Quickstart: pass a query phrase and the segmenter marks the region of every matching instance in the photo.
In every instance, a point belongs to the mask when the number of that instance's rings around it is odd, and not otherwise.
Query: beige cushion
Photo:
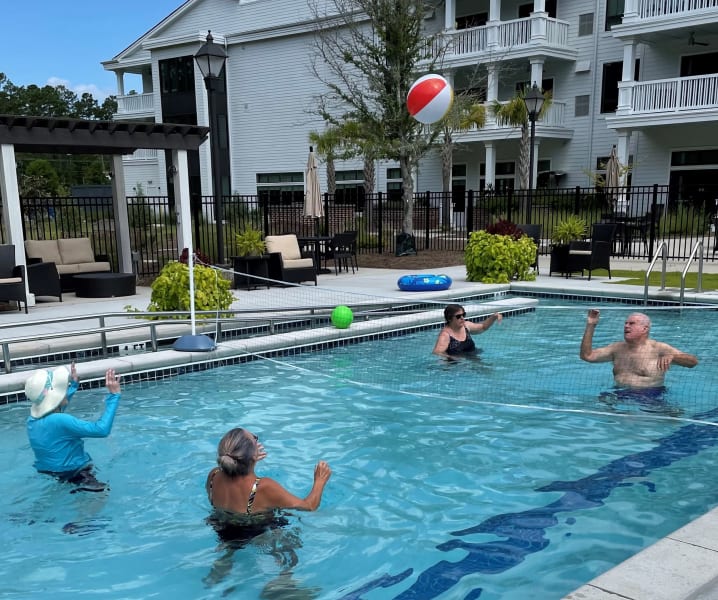
[[[583,255],[587,256],[592,254],[591,250],[570,250],[568,255]]]
[[[292,234],[287,235],[271,236],[266,236],[265,241],[267,253],[280,252],[284,261],[291,260],[300,259],[302,258],[296,235]]]
[[[95,262],[94,254],[91,243],[89,238],[72,238],[56,240],[63,265],[64,264],[90,263]]]
[[[56,268],[59,275],[72,275],[80,273],[79,266],[78,264],[56,264]]]
[[[79,273],[91,273],[100,272],[111,271],[111,267],[109,262],[90,262],[86,263],[80,263],[76,265]]]
[[[24,242],[25,246],[25,251],[28,259],[39,259],[43,262],[53,262],[60,265],[62,262],[58,247],[57,240],[27,240]]]
[[[12,277],[10,278],[0,278],[0,284],[18,283],[23,281],[22,278],[18,277]]]
[[[313,259],[309,258],[301,258],[303,259],[283,260],[283,268],[288,269],[308,267],[313,267]]]

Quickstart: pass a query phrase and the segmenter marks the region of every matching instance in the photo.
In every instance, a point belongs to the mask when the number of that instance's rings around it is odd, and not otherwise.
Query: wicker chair
[[[15,257],[15,246],[11,244],[0,245],[0,300],[9,301],[16,301],[18,305],[18,310],[22,310],[21,303],[24,303],[25,314],[28,314],[28,308],[25,278],[25,269],[24,265],[17,265]]]

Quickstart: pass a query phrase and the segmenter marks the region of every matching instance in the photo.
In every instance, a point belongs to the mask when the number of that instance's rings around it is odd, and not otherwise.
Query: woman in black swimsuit
[[[432,353],[446,357],[471,354],[476,354],[476,347],[470,333],[481,333],[487,330],[496,322],[501,322],[503,316],[498,312],[491,315],[484,321],[477,323],[466,320],[466,312],[461,305],[451,304],[444,309],[444,315],[446,323],[440,332]]]
[[[331,469],[325,461],[320,461],[315,465],[313,486],[308,495],[303,499],[293,495],[271,478],[260,478],[256,476],[254,470],[256,463],[266,457],[266,453],[257,436],[243,428],[236,428],[231,430],[223,437],[218,446],[217,459],[218,466],[209,472],[206,483],[206,489],[210,503],[218,511],[222,511],[232,516],[235,524],[244,521],[249,524],[270,516],[275,509],[290,508],[313,511],[319,506],[324,488],[331,475]]]

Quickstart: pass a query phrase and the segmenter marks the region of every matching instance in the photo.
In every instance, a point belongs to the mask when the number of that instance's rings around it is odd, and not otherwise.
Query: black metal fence
[[[550,252],[551,234],[556,224],[570,215],[577,215],[588,223],[617,222],[616,254],[647,260],[652,256],[659,240],[669,240],[669,259],[687,259],[697,241],[703,239],[706,259],[715,259],[716,200],[711,199],[680,201],[674,198],[668,185],[599,190],[592,188],[575,188],[508,191],[502,194],[487,192],[424,192],[416,194],[412,220],[416,250],[463,251],[469,234],[501,219],[520,224],[540,224],[542,229],[541,254]],[[248,227],[261,230],[265,235],[295,233],[300,236],[329,235],[346,230],[358,231],[358,252],[363,253],[395,253],[398,235],[403,231],[404,208],[401,197],[379,193],[349,199],[344,195],[324,195],[324,216],[319,219],[304,217],[300,195],[231,196],[223,198],[225,257],[235,255],[235,235]],[[22,198],[21,203],[25,239],[51,239],[71,237],[91,237],[95,253],[110,255],[114,268],[118,268],[113,203],[107,198]],[[176,209],[169,197],[127,197],[128,223],[132,250],[137,253],[139,274],[145,277],[156,276],[167,261],[177,259]],[[213,261],[217,255],[213,197],[196,198],[191,205],[194,245]]]

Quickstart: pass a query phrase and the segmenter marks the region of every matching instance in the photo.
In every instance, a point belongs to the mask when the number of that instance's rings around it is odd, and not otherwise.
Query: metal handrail
[[[698,272],[698,278],[697,282],[696,293],[702,293],[702,281],[703,267],[704,253],[703,240],[698,240],[695,245],[688,260],[688,262],[682,272],[681,278],[680,299],[679,307],[683,305],[684,301],[685,285],[685,281],[688,270],[698,251],[699,251]]]
[[[37,320],[29,322],[10,323],[0,324],[0,347],[5,373],[12,373],[12,358],[9,345],[15,344],[93,335],[100,337],[100,352],[103,357],[108,356],[108,346],[120,345],[127,341],[108,344],[107,334],[138,329],[150,328],[149,338],[151,351],[156,353],[159,349],[158,327],[191,325],[191,318],[177,319],[178,315],[189,315],[189,311],[137,312],[109,313]],[[204,331],[214,327],[216,338],[222,337],[222,330],[242,329],[242,323],[255,328],[261,322],[270,333],[275,333],[278,325],[298,320],[316,322],[328,319],[335,305],[308,307],[290,307],[259,309],[222,310],[218,315],[217,311],[196,311],[194,315],[202,315],[215,318],[202,321]],[[98,319],[98,326],[89,329],[85,328],[62,332],[42,333],[7,338],[2,335],[3,331],[16,327],[31,327],[64,322],[82,321],[85,326],[88,319]],[[403,314],[422,311],[420,302],[400,302],[394,305],[387,303],[374,303],[362,305],[360,310],[354,310],[355,320],[386,316],[390,314],[396,315],[398,310]],[[116,325],[105,325],[108,318],[152,318],[138,323],[127,323]],[[179,337],[179,333],[174,332],[166,338]],[[176,317],[171,319],[155,320],[159,317]]]
[[[661,285],[659,291],[665,290],[667,259],[668,246],[666,241],[660,241],[653,258],[645,274],[644,293],[644,305],[647,305],[648,301],[648,294],[649,278],[655,264],[658,259],[660,252],[661,254],[662,262]]]

